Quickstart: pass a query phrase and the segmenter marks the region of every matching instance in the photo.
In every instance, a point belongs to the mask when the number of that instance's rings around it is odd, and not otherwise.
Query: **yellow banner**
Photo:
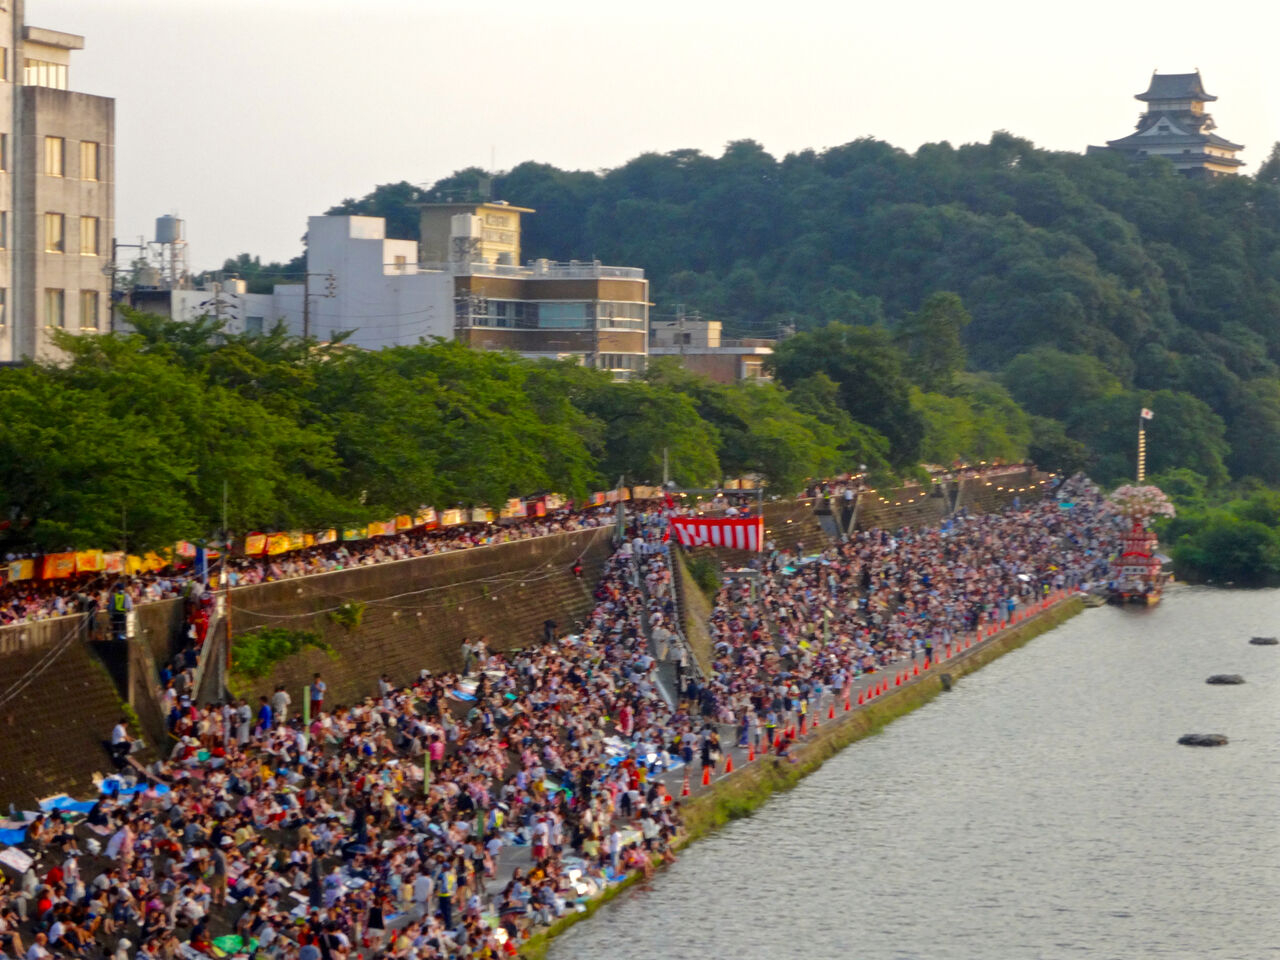
[[[433,508],[422,508],[415,516],[415,525],[420,526],[426,526],[438,523],[436,512]]]
[[[126,559],[124,552],[112,552],[104,554],[104,564],[103,568],[106,573],[119,574],[125,572]]]
[[[414,524],[412,515],[397,515],[394,523],[396,531],[405,531],[411,529]]]
[[[104,556],[102,551],[98,550],[77,551],[75,560],[76,572],[81,573],[99,572],[104,569]]]
[[[9,562],[9,580],[13,581],[26,580],[34,578],[36,569],[36,561],[33,559],[22,559]]]
[[[290,548],[290,535],[287,533],[273,533],[268,536],[267,545],[267,553],[270,555],[278,555],[287,552]]]
[[[446,526],[458,525],[464,522],[463,511],[459,509],[451,509],[442,511],[441,516],[441,525]]]
[[[357,541],[365,538],[365,527],[351,527],[343,529],[343,541]]]
[[[267,539],[266,535],[259,533],[252,533],[247,536],[245,542],[245,553],[248,555],[258,555],[264,553],[267,547]]]

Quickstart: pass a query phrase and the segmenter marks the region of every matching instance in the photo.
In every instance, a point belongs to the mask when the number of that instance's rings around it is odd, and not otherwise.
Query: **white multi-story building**
[[[386,239],[383,218],[358,216],[314,216],[308,219],[306,268],[303,283],[277,284],[271,294],[249,294],[237,279],[207,285],[203,290],[135,290],[133,306],[186,321],[205,315],[225,320],[229,333],[262,332],[282,321],[291,333],[325,339],[340,331],[348,333],[348,344],[368,349],[405,345],[435,338],[456,339],[478,349],[509,350],[531,358],[572,358],[624,380],[645,370],[648,351],[648,284],[642,269],[576,261],[562,264],[540,259],[519,266],[521,215],[532,211],[502,203],[428,204],[421,213],[421,241]]]
[[[114,99],[70,91],[70,53],[83,48],[83,37],[24,24],[24,0],[0,1],[0,37],[9,40],[0,52],[0,116],[0,362],[55,356],[49,337],[54,328],[82,334],[106,329],[110,310],[112,237],[114,232]]]

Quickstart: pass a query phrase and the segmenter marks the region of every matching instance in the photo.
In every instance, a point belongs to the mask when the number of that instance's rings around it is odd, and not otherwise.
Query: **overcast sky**
[[[385,181],[430,182],[467,165],[507,169],[527,159],[578,169],[611,168],[642,152],[692,147],[717,155],[729,140],[755,138],[776,156],[810,147],[820,149],[870,135],[912,151],[926,141],[974,142],[1004,128],[1047,148],[1076,150],[1130,133],[1142,106],[1131,97],[1145,88],[1151,73],[1201,70],[1220,134],[1243,144],[1251,171],[1280,137],[1280,78],[1274,56],[1280,6],[1272,2],[1216,6],[1200,0],[1078,0],[1070,4],[1003,0],[805,3],[696,0],[631,2],[360,0],[27,0],[27,23],[84,35],[87,48],[72,55],[71,88],[117,98],[117,236],[123,241],[152,233],[154,217],[174,212],[186,219],[192,266],[213,267],[242,250],[277,260],[298,254],[306,217]]]

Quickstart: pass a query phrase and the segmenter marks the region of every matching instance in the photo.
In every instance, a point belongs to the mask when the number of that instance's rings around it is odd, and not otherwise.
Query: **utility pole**
[[[669,462],[669,452],[668,447],[664,446],[663,451],[663,486],[664,492],[670,486]]]
[[[232,656],[232,609],[228,563],[231,546],[231,538],[228,526],[228,482],[224,477],[222,518],[223,522],[221,578],[224,598],[224,620],[225,672],[230,673]]]

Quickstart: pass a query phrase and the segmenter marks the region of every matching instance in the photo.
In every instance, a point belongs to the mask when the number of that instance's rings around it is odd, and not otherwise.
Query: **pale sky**
[[[1242,156],[1253,170],[1280,136],[1280,76],[1274,64],[1280,5],[1268,1],[1219,6],[1199,0],[1077,0],[1073,4],[995,0],[866,3],[566,0],[109,0],[27,0],[27,23],[84,35],[87,48],[72,55],[71,88],[117,98],[117,238],[150,237],[155,216],[175,212],[186,220],[192,267],[204,270],[243,250],[273,261],[300,253],[306,217],[385,182],[429,183],[470,164],[503,170],[529,159],[575,169],[612,168],[642,152],[694,148],[717,156],[728,141],[753,138],[776,156],[872,136],[912,151],[925,141],[984,142],[1001,128],[1048,148],[1076,150],[1130,133],[1143,106],[1131,97],[1146,88],[1150,73],[1201,70],[1220,135],[1247,145]]]

